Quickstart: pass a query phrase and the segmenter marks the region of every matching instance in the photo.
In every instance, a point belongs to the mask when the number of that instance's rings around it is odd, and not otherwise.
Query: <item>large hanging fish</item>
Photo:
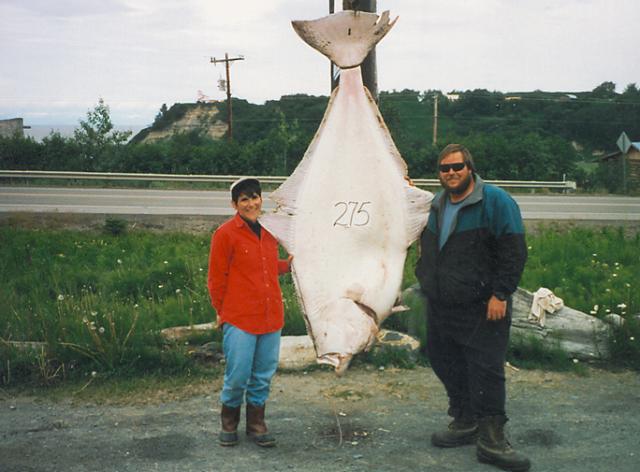
[[[318,362],[332,364],[340,375],[347,368],[353,355],[372,346],[381,323],[391,312],[400,290],[407,248],[418,237],[426,223],[432,195],[409,184],[406,165],[396,147],[369,91],[363,86],[360,65],[368,53],[393,25],[386,10],[380,17],[373,13],[345,11],[316,20],[292,22],[294,28],[304,41],[328,57],[341,68],[340,85],[333,92],[322,122],[304,157],[293,173],[270,197],[277,205],[275,212],[261,216],[261,222],[293,256],[293,276],[309,334],[313,340]]]

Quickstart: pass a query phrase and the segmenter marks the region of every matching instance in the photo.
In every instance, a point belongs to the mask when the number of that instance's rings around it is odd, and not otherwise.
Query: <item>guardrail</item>
[[[236,175],[213,175],[179,174],[108,173],[96,172],[48,171],[4,170],[0,170],[0,178],[35,178],[63,179],[98,180],[126,180],[149,181],[213,182],[222,183],[231,183],[244,176]],[[558,189],[568,191],[576,191],[576,185],[575,181],[531,181],[509,180],[486,180],[486,182],[507,188],[529,188],[534,189],[539,188]],[[440,185],[439,179],[413,179],[412,182],[419,187],[436,187]],[[254,176],[264,183],[280,184],[286,180],[287,176]]]

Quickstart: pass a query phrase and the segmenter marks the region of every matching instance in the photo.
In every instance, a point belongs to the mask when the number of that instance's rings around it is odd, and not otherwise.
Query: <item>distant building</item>
[[[621,150],[600,156],[600,162],[608,167],[613,171],[617,171],[623,181],[623,188],[626,184],[627,191],[636,192],[640,191],[640,141],[631,142],[628,150],[625,154]],[[623,179],[623,173],[626,178],[626,183]]]
[[[24,127],[22,118],[15,118],[13,119],[0,120],[0,137],[12,137],[16,135],[23,137],[24,135]]]

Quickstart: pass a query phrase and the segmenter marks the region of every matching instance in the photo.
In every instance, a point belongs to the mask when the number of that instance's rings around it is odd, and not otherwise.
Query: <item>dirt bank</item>
[[[276,376],[268,409],[268,421],[279,442],[274,450],[262,450],[244,439],[236,448],[221,448],[216,443],[219,380],[211,384],[211,390],[169,397],[162,394],[124,405],[94,405],[86,403],[39,401],[29,397],[10,397],[0,390],[0,470],[4,472],[87,471],[322,471],[492,471],[493,467],[476,463],[473,446],[441,451],[428,443],[430,432],[446,424],[446,401],[443,389],[429,368],[376,370],[370,367],[360,367],[337,379],[331,372],[280,373]],[[533,459],[534,470],[561,472],[634,472],[640,469],[640,452],[637,447],[640,428],[640,374],[633,372],[615,373],[592,369],[586,377],[537,371],[509,371],[509,431],[513,445]]]

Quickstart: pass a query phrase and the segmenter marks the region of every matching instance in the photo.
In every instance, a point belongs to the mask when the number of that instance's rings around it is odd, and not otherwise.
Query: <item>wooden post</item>
[[[240,56],[233,58],[229,58],[228,53],[225,53],[225,58],[221,59],[211,58],[210,62],[216,64],[220,62],[224,62],[226,67],[226,84],[227,104],[227,108],[228,130],[227,137],[230,142],[233,139],[232,122],[232,103],[231,96],[230,73],[230,63],[233,61],[244,60],[244,57]]]

